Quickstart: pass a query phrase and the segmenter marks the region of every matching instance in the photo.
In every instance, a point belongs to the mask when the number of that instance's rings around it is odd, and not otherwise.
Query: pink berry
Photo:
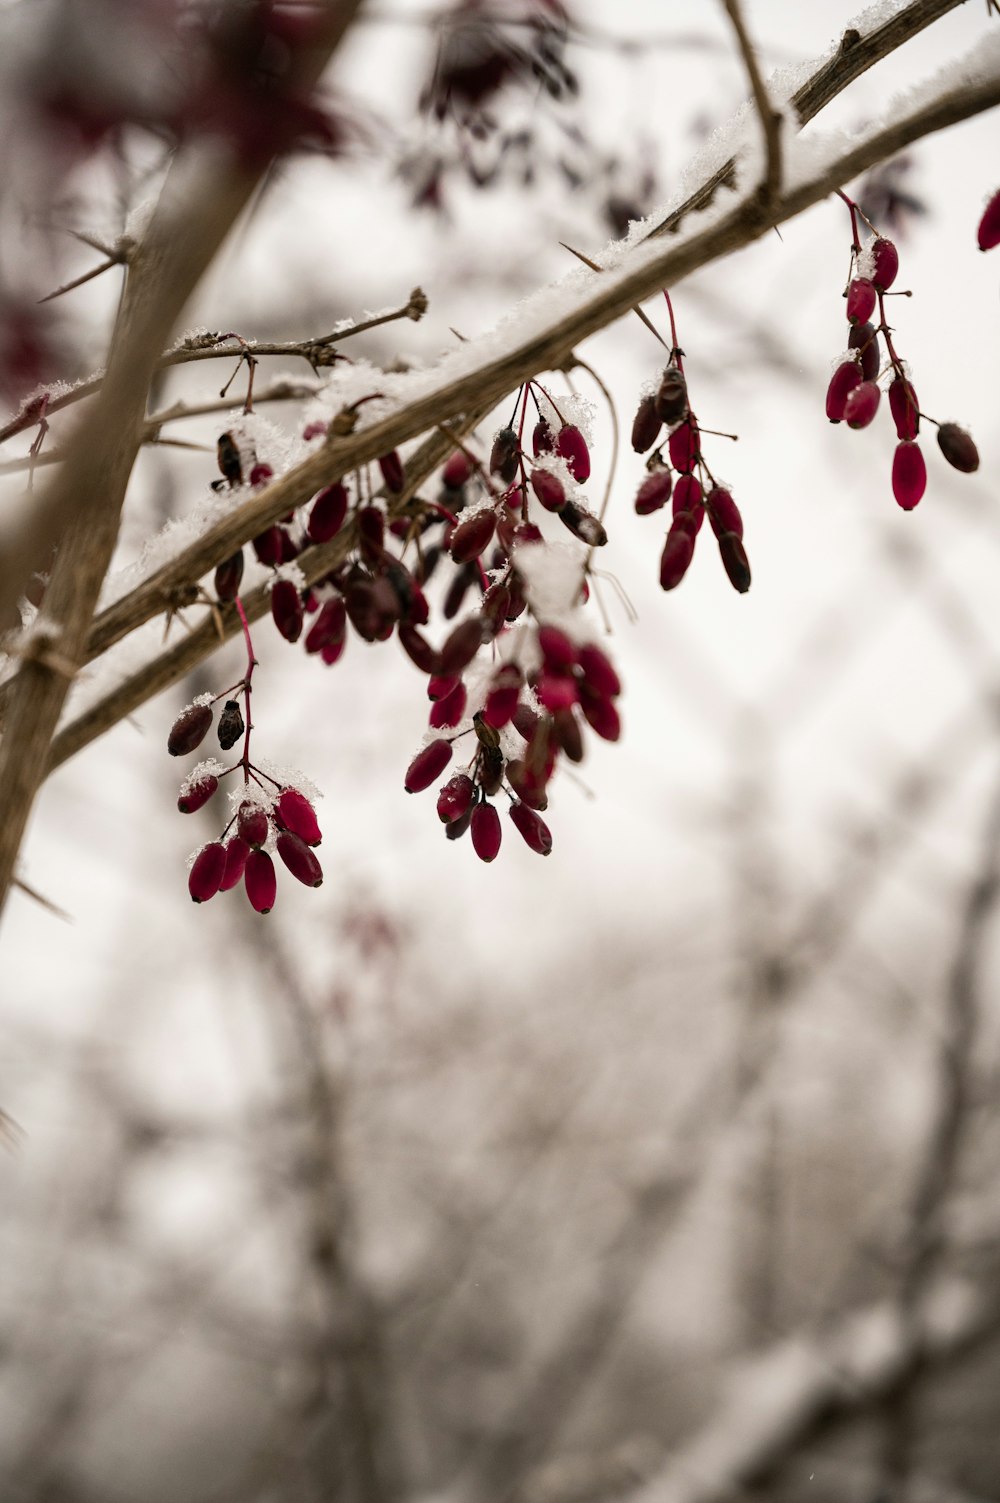
[[[556,443],[556,451],[567,462],[570,472],[578,483],[583,484],[589,479],[591,471],[589,449],[579,428],[570,424],[560,429]]]
[[[565,505],[566,499],[562,483],[552,472],[535,468],[532,472],[530,478],[532,489],[542,506],[549,511],[558,512]]]
[[[276,844],[277,853],[288,870],[297,880],[310,887],[317,887],[322,884],[323,874],[319,861],[308,845],[296,834],[288,830],[280,832]]]
[[[873,381],[863,381],[851,391],[845,404],[844,417],[849,427],[853,429],[861,429],[868,426],[873,420],[878,408],[881,394],[878,385]]]
[[[204,806],[217,790],[219,785],[218,779],[215,775],[209,774],[187,785],[178,798],[178,811],[184,813],[192,813]]]
[[[921,450],[915,442],[903,440],[896,448],[892,469],[892,486],[895,499],[901,508],[908,511],[913,509],[920,501],[926,489],[926,467]]]
[[[657,410],[655,397],[650,395],[643,398],[640,402],[633,421],[631,440],[634,451],[641,454],[646,452],[653,447],[661,430],[662,422]]]
[[[281,792],[275,806],[275,818],[280,827],[295,834],[308,845],[313,846],[321,843],[322,835],[312,803],[299,790],[292,788],[285,788]]]
[[[246,862],[250,853],[250,846],[238,836],[233,836],[225,846],[226,858],[224,874],[220,886],[219,891],[229,891],[240,883],[243,879]]]
[[[515,802],[509,808],[510,818],[530,850],[543,856],[550,855],[552,848],[552,837],[549,828],[536,812],[523,803]]]
[[[470,811],[475,792],[475,784],[467,774],[456,774],[439,791],[436,808],[438,816],[442,823],[451,823],[463,817]]]
[[[440,738],[431,742],[415,755],[407,769],[404,782],[405,791],[411,793],[423,791],[433,783],[452,759],[452,743],[446,739]]]
[[[899,440],[914,440],[919,432],[919,404],[912,384],[901,376],[897,375],[889,385],[888,392],[890,410]]]
[[[975,472],[979,466],[979,456],[977,448],[971,436],[957,424],[948,422],[940,424],[937,433],[937,440],[941,451],[948,463],[961,472],[968,473]]]
[[[248,899],[255,910],[263,915],[270,912],[274,904],[276,893],[276,877],[272,859],[268,853],[258,849],[249,852],[244,871],[244,883]]]
[[[978,227],[978,246],[981,251],[986,251],[993,248],[1000,243],[1000,189],[989,200]]]
[[[320,491],[313,499],[307,524],[307,533],[312,542],[317,544],[327,542],[339,532],[345,520],[348,506],[348,492],[342,483],[336,482]]]
[[[635,498],[634,508],[637,515],[648,515],[662,508],[670,498],[672,486],[672,477],[669,469],[663,468],[650,473],[641,484]]]
[[[898,270],[898,253],[894,243],[883,237],[877,237],[871,247],[873,270],[872,282],[877,290],[884,292],[894,283]]]
[[[471,835],[474,849],[481,860],[488,863],[494,860],[500,849],[502,834],[500,819],[494,806],[486,801],[478,805],[472,813],[471,824]]]
[[[868,278],[856,278],[851,281],[848,291],[846,311],[848,320],[853,324],[868,322],[875,308],[877,299],[875,284]]]
[[[224,874],[226,861],[226,851],[221,842],[213,842],[204,846],[198,853],[190,870],[188,884],[190,896],[194,902],[200,903],[210,900],[219,891]]]
[[[190,707],[181,713],[174,722],[168,735],[167,748],[170,755],[175,756],[185,755],[196,749],[204,738],[212,723],[213,713],[211,705],[199,704]]]

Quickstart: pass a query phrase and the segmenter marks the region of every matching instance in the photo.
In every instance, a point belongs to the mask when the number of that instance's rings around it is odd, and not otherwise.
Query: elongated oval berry
[[[439,674],[443,676],[458,674],[472,661],[482,644],[483,636],[481,619],[476,615],[468,618],[453,629],[440,649],[439,658]]]
[[[577,662],[578,652],[576,645],[562,628],[547,623],[538,626],[537,639],[546,669],[557,674],[564,674],[570,671]]]
[[[499,475],[506,484],[510,484],[514,479],[517,472],[520,448],[517,434],[513,428],[507,427],[500,430],[495,436],[491,450],[489,465],[490,472]]]
[[[607,533],[599,518],[577,502],[569,499],[558,513],[560,519],[574,536],[591,548],[606,546],[608,539]]]
[[[259,561],[266,566],[275,566],[281,562],[283,550],[283,536],[282,529],[274,525],[252,539],[252,546]]]
[[[542,671],[534,685],[535,695],[544,708],[551,713],[572,708],[579,698],[579,692],[575,679],[558,673]]]
[[[270,912],[274,904],[276,893],[276,877],[272,859],[265,850],[250,850],[244,870],[244,883],[247,896],[253,908],[262,915]]]
[[[278,855],[288,870],[297,880],[310,887],[317,887],[322,884],[323,876],[322,869],[317,857],[307,844],[297,834],[286,830],[278,835],[276,845]]]
[[[482,717],[488,725],[498,729],[508,724],[514,715],[518,705],[522,679],[521,669],[515,663],[505,663],[497,670],[491,679],[482,713]]]
[[[274,584],[271,591],[271,612],[274,622],[282,636],[291,643],[297,641],[302,631],[304,619],[304,611],[298,590],[293,582],[287,579],[279,579]]]
[[[660,562],[660,584],[662,589],[671,590],[681,582],[693,558],[695,539],[694,535],[684,528],[678,527],[675,522],[668,531]]]
[[[668,442],[668,449],[670,460],[676,470],[682,473],[688,473],[692,471],[699,454],[698,429],[689,417],[671,433]]]
[[[588,446],[579,428],[571,423],[560,429],[556,442],[556,452],[566,461],[571,474],[578,483],[583,484],[589,479],[591,472],[591,464]]]
[[[538,728],[539,720],[537,712],[528,704],[519,703],[512,718],[512,724],[519,734],[526,740],[531,740]]]
[[[213,842],[204,846],[198,853],[190,870],[188,882],[190,896],[194,902],[200,903],[210,900],[219,891],[225,870],[226,858],[226,851],[221,842]]]
[[[475,784],[467,774],[455,774],[439,791],[436,808],[438,816],[442,823],[450,823],[465,816],[470,811],[475,792]]]
[[[433,703],[429,714],[428,723],[431,729],[441,729],[453,727],[461,721],[465,712],[467,697],[466,687],[460,679],[454,689],[447,695]]]
[[[170,755],[177,756],[188,754],[200,745],[212,723],[213,711],[210,704],[195,704],[183,711],[174,722],[168,735],[167,748]]]
[[[989,201],[983,214],[978,227],[977,237],[979,249],[984,252],[1000,244],[1000,190],[998,190]]]
[[[463,450],[459,449],[452,453],[442,469],[441,475],[442,483],[451,490],[459,490],[469,479],[472,473],[472,464],[468,456]]]
[[[214,577],[214,588],[217,599],[221,601],[233,601],[238,593],[244,570],[244,559],[243,550],[242,549],[217,566]]]
[[[877,237],[871,245],[870,252],[873,269],[872,280],[875,288],[883,292],[893,285],[898,271],[898,253],[894,243],[883,237]]]
[[[670,498],[672,487],[672,477],[670,469],[664,468],[650,473],[643,481],[635,497],[634,508],[637,515],[648,515],[662,508]]]
[[[246,862],[250,853],[250,846],[238,836],[234,836],[225,845],[226,859],[224,874],[220,886],[219,891],[229,891],[242,881],[244,874]]]
[[[552,848],[552,836],[548,826],[535,811],[522,802],[515,802],[510,805],[509,812],[510,818],[530,850],[542,856],[550,855]]]
[[[237,824],[237,835],[249,846],[255,848],[264,845],[268,837],[270,821],[265,810],[259,805],[248,802],[240,806]]]
[[[499,851],[502,838],[502,829],[499,817],[494,806],[487,802],[481,802],[473,811],[471,821],[471,837],[476,854],[483,861],[488,863],[494,860]]]
[[[869,278],[856,278],[851,281],[847,295],[846,315],[850,323],[864,323],[869,321],[876,305],[877,297],[874,283]]]
[[[677,422],[687,414],[688,406],[686,380],[681,370],[675,365],[668,365],[665,369],[654,400],[657,414],[663,423],[672,424]]]
[[[328,646],[342,644],[346,633],[346,607],[342,597],[338,596],[324,603],[308,632],[304,644],[306,652],[310,654],[319,652]]]
[[[445,674],[436,673],[430,676],[427,687],[427,697],[433,701],[439,700],[450,694],[460,680],[460,673]]]
[[[449,547],[452,558],[458,563],[466,563],[478,557],[491,542],[496,528],[496,513],[490,508],[485,508],[471,516],[462,519],[452,532]]]
[[[318,544],[327,542],[339,532],[346,518],[348,503],[348,494],[344,484],[337,482],[320,490],[313,499],[307,523],[307,533],[312,542]]]
[[[385,487],[394,494],[398,494],[403,491],[405,484],[405,472],[403,463],[397,451],[393,450],[388,453],[379,457],[378,462]]]
[[[398,634],[401,646],[419,671],[429,675],[435,672],[438,662],[438,653],[417,628],[409,623],[401,622],[398,628]]]
[[[218,743],[224,751],[229,751],[231,747],[235,747],[245,730],[244,715],[237,699],[227,699],[223,706],[223,712],[218,719]]]
[[[844,417],[849,427],[853,429],[862,429],[871,423],[877,411],[880,400],[880,389],[874,381],[863,381],[851,391],[845,404]]]
[[[599,697],[612,698],[621,693],[621,682],[615,669],[604,651],[593,643],[587,643],[578,649],[578,665],[581,671],[586,688]]]
[[[423,791],[434,782],[450,761],[452,756],[452,746],[450,741],[440,737],[422,748],[411,761],[406,771],[404,783],[405,791],[411,793]]]
[[[841,363],[834,372],[827,389],[826,400],[826,414],[830,422],[837,423],[843,420],[846,401],[850,393],[862,380],[862,373],[858,363],[852,359]]]
[[[534,810],[543,811],[547,808],[547,797],[545,789],[545,778],[530,769],[525,761],[520,759],[512,759],[506,763],[506,774],[511,787],[519,799]]]
[[[911,510],[919,503],[926,489],[926,466],[921,450],[915,442],[903,440],[899,443],[895,452],[892,470],[892,486],[895,499],[902,509]]]
[[[915,391],[911,383],[898,374],[889,385],[888,394],[890,410],[896,429],[898,440],[912,440],[917,437],[919,430],[919,405]]]
[[[733,588],[742,594],[749,590],[751,582],[751,570],[741,538],[735,533],[723,533],[718,539],[720,554],[726,573]]]
[[[569,760],[575,763],[582,762],[584,755],[583,740],[579,723],[572,709],[557,711],[553,716],[552,729],[553,741],[558,745]]]
[[[322,835],[312,803],[298,789],[288,787],[282,790],[275,806],[275,818],[280,827],[295,834],[309,846],[319,845],[322,840]]]
[[[877,378],[880,368],[880,357],[877,333],[874,325],[870,322],[853,325],[849,333],[848,348],[858,350],[862,380],[872,381]]]
[[[478,776],[480,787],[484,795],[491,797],[495,795],[501,787],[505,764],[504,752],[498,746],[482,746],[480,752]]]
[[[679,518],[685,517],[696,535],[702,524],[704,517],[704,509],[702,486],[697,477],[690,474],[685,474],[680,476],[674,489],[672,507],[675,524]]]
[[[187,814],[195,812],[204,806],[217,790],[219,785],[218,778],[213,774],[208,774],[192,782],[188,782],[183,786],[178,798],[177,804],[179,812]]]
[[[975,472],[979,466],[979,454],[971,435],[957,424],[947,422],[939,425],[937,432],[937,440],[941,451],[948,463],[961,472],[968,473]]]
[[[662,421],[657,411],[656,398],[652,395],[647,395],[641,399],[634,418],[631,435],[631,441],[634,451],[641,454],[652,448],[658,437],[662,427]]]
[[[713,531],[718,539],[726,532],[732,532],[742,539],[743,533],[743,521],[739,509],[727,488],[715,486],[704,499]]]
[[[588,694],[581,696],[580,704],[581,709],[588,723],[598,736],[610,742],[615,742],[620,738],[621,728],[620,716],[616,707],[611,700]]]
[[[533,456],[537,459],[540,455],[553,452],[555,448],[555,436],[549,423],[544,417],[540,417],[534,427],[532,437],[532,448]]]
[[[536,468],[532,472],[530,478],[531,487],[539,501],[545,509],[554,512],[560,511],[566,503],[565,491],[561,482],[551,471]]]

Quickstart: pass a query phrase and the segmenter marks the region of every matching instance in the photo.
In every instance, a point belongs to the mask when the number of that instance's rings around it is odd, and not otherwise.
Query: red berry
[[[556,451],[567,463],[571,474],[578,483],[583,484],[589,479],[591,471],[589,450],[581,432],[575,425],[569,424],[560,429],[556,443]]]
[[[536,812],[523,803],[516,802],[510,805],[509,813],[512,821],[529,848],[536,853],[546,857],[552,851],[552,837],[549,828]]]
[[[250,853],[250,846],[236,835],[225,845],[226,860],[224,873],[219,890],[227,891],[237,886],[243,878],[247,859]]]
[[[404,782],[405,791],[411,793],[423,791],[434,782],[450,761],[452,756],[452,746],[449,740],[438,738],[422,748],[411,761],[407,769]]]
[[[274,525],[252,539],[252,546],[259,561],[266,566],[275,566],[281,562],[283,550],[283,536],[282,529]]]
[[[583,741],[579,723],[572,709],[559,710],[553,715],[552,726],[553,739],[570,761],[577,763],[582,762],[584,755]]]
[[[270,912],[274,904],[276,893],[276,878],[273,863],[269,854],[262,850],[250,850],[244,870],[244,883],[248,899],[255,910],[263,915]]]
[[[189,874],[188,884],[190,896],[194,902],[199,903],[210,900],[219,890],[224,876],[226,861],[226,851],[221,842],[213,842],[202,847],[195,859]]]
[[[282,831],[277,838],[276,847],[278,855],[292,875],[306,886],[317,887],[322,884],[323,878],[322,868],[313,851],[299,836],[290,831]]]
[[[546,779],[530,769],[525,761],[520,759],[509,760],[506,766],[506,773],[509,783],[520,800],[533,809],[542,810],[547,809],[547,798],[545,790]]]
[[[240,807],[237,825],[237,834],[249,847],[258,848],[267,841],[270,823],[266,812],[261,806],[247,802]]]
[[[545,709],[551,712],[571,708],[577,701],[579,696],[576,682],[573,678],[552,672],[542,672],[534,686],[536,696]]]
[[[691,472],[699,455],[699,446],[698,429],[689,417],[671,433],[668,443],[668,450],[671,462],[676,470],[685,474]]]
[[[920,502],[926,487],[926,468],[922,453],[917,444],[911,441],[901,441],[896,448],[892,469],[892,486],[895,499],[903,510],[911,510]]]
[[[520,447],[517,434],[513,428],[507,427],[498,432],[492,445],[489,466],[490,472],[498,474],[507,485],[514,480],[517,470],[520,453]]]
[[[403,464],[397,452],[394,450],[378,458],[378,462],[385,486],[391,493],[398,494],[403,491],[405,483],[405,474]]]
[[[657,411],[656,400],[651,394],[640,401],[632,426],[631,441],[634,451],[641,454],[646,452],[653,447],[662,427],[662,421]]]
[[[594,644],[586,644],[579,649],[578,662],[585,687],[593,693],[603,698],[613,698],[621,692],[621,683],[618,675],[606,654]]]
[[[633,507],[638,515],[648,515],[662,508],[670,498],[672,486],[672,477],[669,469],[664,468],[651,472],[640,485]]]
[[[320,651],[320,656],[325,665],[330,666],[334,665],[342,655],[345,647],[345,639],[323,647]]]
[[[532,449],[533,455],[536,459],[544,453],[554,452],[555,444],[555,438],[551,426],[545,418],[539,418],[534,428],[532,438]]]
[[[465,712],[467,692],[464,684],[460,679],[452,691],[432,704],[428,722],[431,729],[440,729],[453,727],[461,721]]]
[[[729,580],[735,590],[742,594],[749,590],[751,582],[751,572],[746,553],[741,538],[735,533],[723,533],[718,539],[721,558]]]
[[[538,728],[539,718],[536,712],[529,705],[522,703],[517,706],[512,719],[513,726],[525,740],[531,740]]]
[[[192,813],[204,806],[217,790],[219,785],[218,779],[214,774],[209,774],[200,778],[196,781],[185,784],[178,798],[178,811],[184,813]]]
[[[452,532],[449,547],[450,554],[456,563],[466,563],[478,557],[489,544],[493,537],[496,526],[496,513],[490,508],[485,508],[471,516],[463,518]]]
[[[566,503],[565,492],[561,481],[550,471],[535,468],[531,473],[530,482],[535,495],[544,508],[553,512],[559,512]]]
[[[894,243],[884,237],[877,237],[870,247],[873,269],[872,280],[876,289],[884,292],[894,283],[898,270],[898,253]]]
[[[848,320],[853,324],[868,322],[875,308],[877,299],[875,284],[868,278],[856,278],[851,281],[848,291],[846,311]]]
[[[702,486],[696,476],[685,474],[680,476],[673,492],[673,515],[675,524],[683,517],[693,529],[693,534],[697,534],[703,522],[705,509],[702,497]]]
[[[977,448],[971,436],[966,431],[956,424],[948,422],[939,425],[937,433],[937,440],[942,453],[949,464],[961,472],[972,473],[979,468],[979,456]]]
[[[743,533],[743,522],[741,514],[728,489],[721,487],[714,487],[705,499],[705,503],[711,525],[717,538],[730,531],[742,539]]]
[[[301,634],[304,620],[304,611],[298,590],[291,580],[279,579],[274,584],[271,591],[271,614],[276,626],[283,637],[290,642],[295,642]]]
[[[429,675],[433,673],[437,666],[438,660],[437,652],[418,629],[409,623],[402,622],[397,629],[400,643],[415,666],[422,672]]]
[[[660,580],[661,588],[668,590],[675,588],[682,580],[693,558],[695,539],[690,532],[674,523],[668,532],[660,562]]]
[[[340,531],[346,517],[348,502],[348,492],[341,482],[337,482],[320,490],[313,500],[307,524],[307,533],[312,542],[317,544],[327,542]]]
[[[376,567],[381,563],[384,551],[385,533],[385,515],[378,507],[369,506],[357,511],[357,524],[359,547],[362,558],[371,566]]]
[[[831,422],[836,423],[843,420],[846,402],[850,392],[862,381],[862,373],[857,362],[851,359],[841,363],[834,372],[827,389],[826,400],[826,415]]]
[[[210,704],[197,704],[189,707],[179,715],[173,724],[168,735],[167,748],[170,755],[177,756],[188,754],[200,745],[212,723],[213,712]]]
[[[656,413],[663,423],[670,424],[678,422],[686,415],[688,408],[686,381],[682,371],[675,365],[668,365],[664,370],[660,385],[654,399]]]
[[[501,666],[495,673],[491,681],[482,713],[483,720],[495,729],[501,728],[510,722],[517,709],[522,681],[522,672],[516,664],[508,663]]]
[[[848,347],[859,351],[862,378],[867,381],[872,381],[877,378],[880,368],[880,358],[876,328],[871,322],[853,325],[849,334]]]
[[[878,409],[881,393],[875,381],[863,381],[851,391],[845,404],[844,417],[850,429],[860,429],[866,427],[871,423]]]
[[[546,669],[553,673],[562,674],[567,672],[576,664],[578,655],[577,647],[567,633],[560,628],[549,624],[544,624],[538,627],[537,638]]]
[[[456,626],[445,641],[439,653],[439,674],[444,675],[458,674],[472,661],[482,644],[483,636],[481,619],[477,616],[472,616]]]
[[[333,645],[342,646],[346,630],[346,610],[343,597],[337,596],[324,604],[306,636],[304,645],[307,653],[313,654]]]
[[[569,499],[558,513],[561,521],[577,538],[591,548],[604,546],[607,542],[607,533],[599,518],[575,501]]]
[[[312,803],[299,790],[292,788],[285,788],[281,792],[275,806],[275,818],[280,827],[295,834],[308,845],[313,846],[321,843],[322,835]]]
[[[238,593],[244,570],[244,561],[243,550],[242,549],[217,566],[214,577],[214,588],[217,599],[221,601],[233,601]]]
[[[978,246],[981,251],[986,251],[993,248],[1000,243],[1000,189],[989,200],[978,227]]]
[[[472,473],[472,463],[463,450],[455,450],[442,469],[441,476],[443,484],[450,489],[456,490],[461,488],[468,480]]]
[[[613,742],[619,740],[621,729],[620,717],[614,704],[608,699],[600,698],[589,694],[583,696],[580,702],[582,711],[587,721],[597,735],[606,740]]]
[[[502,834],[500,819],[494,806],[486,801],[478,805],[472,813],[471,824],[471,835],[474,849],[481,860],[488,863],[494,860],[500,849]]]
[[[250,485],[256,488],[260,488],[266,485],[269,480],[273,477],[273,469],[268,463],[255,463],[250,471],[249,480]]]
[[[914,440],[919,432],[919,404],[912,384],[901,376],[897,375],[890,384],[888,391],[890,411],[896,427],[897,437],[901,440]]]
[[[439,819],[444,823],[451,823],[463,817],[470,811],[475,792],[475,786],[472,779],[466,774],[456,774],[439,791],[436,808]]]

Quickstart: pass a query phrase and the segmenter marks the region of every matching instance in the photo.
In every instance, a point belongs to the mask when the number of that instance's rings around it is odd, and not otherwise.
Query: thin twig
[[[763,208],[768,212],[775,203],[780,193],[782,178],[781,128],[782,116],[773,109],[761,75],[756,55],[745,26],[739,0],[722,0],[737,38],[761,124],[764,141],[766,164],[760,190]]]

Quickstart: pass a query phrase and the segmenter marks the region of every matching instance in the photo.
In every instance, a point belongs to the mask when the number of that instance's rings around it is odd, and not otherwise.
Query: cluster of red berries
[[[922,500],[927,484],[926,462],[917,440],[922,417],[936,426],[938,445],[947,462],[966,474],[979,468],[979,454],[968,432],[952,422],[939,423],[921,411],[913,384],[897,352],[885,311],[885,298],[897,278],[899,262],[896,246],[869,226],[872,237],[863,249],[859,237],[858,221],[862,216],[858,205],[841,193],[851,215],[853,236],[850,275],[845,293],[847,318],[850,326],[847,351],[835,368],[826,393],[826,415],[833,424],[843,421],[853,429],[865,428],[873,421],[881,403],[881,381],[888,377],[888,407],[898,435],[891,476],[894,497],[901,508],[910,511]],[[879,340],[884,342],[887,363],[884,368]]]
[[[702,431],[689,404],[687,383],[683,366],[684,352],[678,347],[672,307],[666,293],[674,345],[656,390],[642,397],[634,419],[631,438],[633,448],[639,455],[654,450],[647,461],[647,476],[638,489],[634,504],[637,515],[645,516],[662,509],[672,497],[672,519],[660,559],[660,585],[667,591],[680,584],[693,559],[696,539],[707,513],[729,582],[742,594],[750,588],[751,573],[744,545],[742,516],[728,488],[717,483],[704,458],[701,446]],[[665,426],[668,430],[665,459],[660,435]]]

